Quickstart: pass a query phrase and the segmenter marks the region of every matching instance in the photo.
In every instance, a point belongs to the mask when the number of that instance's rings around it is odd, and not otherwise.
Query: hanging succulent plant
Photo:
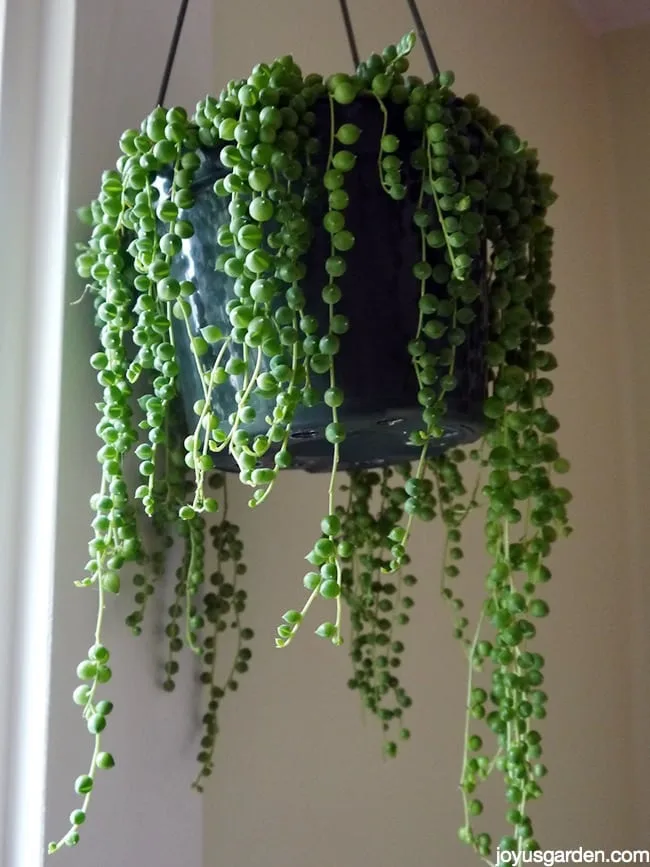
[[[568,489],[556,485],[553,475],[569,469],[554,439],[559,424],[545,404],[553,390],[551,250],[553,234],[545,219],[553,199],[550,177],[539,172],[537,154],[473,96],[455,95],[453,74],[434,71],[430,82],[407,75],[413,33],[348,74],[304,76],[290,56],[256,67],[248,78],[230,82],[219,96],[202,99],[191,119],[183,108],[156,108],[139,128],[123,133],[116,168],[103,174],[100,196],[81,214],[93,229],[76,262],[93,295],[102,349],[90,358],[100,384],[101,487],[93,499],[94,533],[83,586],[96,588],[99,608],[94,643],[77,670],[82,683],[74,693],[95,744],[89,772],[75,782],[83,805],[72,813],[70,830],[49,852],[77,843],[97,772],[115,764],[101,746],[111,703],[99,696],[112,675],[101,629],[107,594],[118,593],[123,566],[137,563],[135,609],[126,622],[139,635],[149,600],[162,583],[166,552],[176,536],[185,546],[166,632],[170,642],[163,687],[171,691],[184,645],[202,657],[206,703],[196,788],[211,774],[220,704],[248,667],[252,632],[241,623],[246,601],[241,540],[227,513],[225,472],[237,471],[256,509],[269,498],[280,470],[292,467],[331,472],[321,529],[309,553],[303,604],[284,613],[275,642],[280,649],[290,644],[317,604],[332,613],[314,624],[317,633],[337,646],[344,642],[343,602],[350,606],[352,686],[383,725],[387,756],[410,734],[404,716],[412,701],[397,677],[416,577],[409,570],[408,545],[415,520],[442,519],[446,532],[441,593],[454,612],[454,633],[464,648],[469,668],[461,788],[464,808],[460,837],[484,859],[494,858],[497,843],[480,826],[479,784],[495,771],[503,775],[511,833],[498,843],[501,850],[538,849],[528,808],[541,794],[541,737],[535,726],[546,714],[542,655],[532,650],[537,620],[548,614],[542,586],[552,576],[545,562],[557,537],[567,532]],[[468,623],[458,591],[463,523],[482,498],[486,503],[485,535],[492,562],[478,623]],[[138,519],[142,511],[161,539],[157,550],[147,554]],[[221,635],[232,627],[238,638],[222,673]],[[138,457],[140,484],[130,493],[126,459]],[[477,469],[468,491],[465,459]],[[337,472],[349,471],[338,499]],[[469,453],[462,447],[483,436]],[[209,532],[215,553],[204,546]]]

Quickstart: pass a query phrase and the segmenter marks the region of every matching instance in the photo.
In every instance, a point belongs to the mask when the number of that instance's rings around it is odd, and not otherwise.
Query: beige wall
[[[553,611],[538,640],[546,652],[550,713],[545,725],[547,762],[552,770],[535,814],[543,847],[631,847],[648,841],[647,802],[636,805],[633,770],[648,742],[641,738],[635,749],[631,718],[648,710],[634,685],[633,651],[643,675],[642,649],[630,631],[630,610],[639,603],[631,584],[631,540],[626,519],[626,490],[632,471],[619,456],[629,444],[627,426],[644,420],[632,417],[620,376],[632,360],[620,351],[627,341],[615,266],[621,254],[614,241],[613,178],[602,49],[560,0],[460,0],[442,3],[429,0],[421,5],[442,65],[455,69],[459,90],[477,90],[488,105],[539,147],[545,168],[555,175],[559,201],[555,207],[558,371],[555,408],[563,421],[561,444],[572,462],[574,536],[558,549],[548,596]],[[314,538],[325,503],[325,479],[287,475],[263,511],[247,514],[242,493],[236,495],[248,550],[251,619],[258,632],[254,664],[222,717],[222,739],[213,782],[205,797],[205,867],[323,867],[327,864],[417,867],[472,864],[473,856],[455,840],[461,814],[457,785],[460,767],[465,669],[436,589],[440,535],[419,531],[415,543],[415,564],[421,577],[413,621],[406,635],[409,658],[403,674],[415,701],[410,717],[413,738],[396,762],[381,762],[380,736],[373,718],[362,723],[357,697],[345,688],[350,666],[345,653],[319,641],[305,628],[299,641],[283,653],[273,649],[274,628],[282,611],[301,602],[302,557]],[[350,67],[336,5],[295,0],[240,0],[239,4],[217,13],[217,82],[245,73],[254,63],[290,51],[306,67],[324,72]],[[352,5],[363,55],[380,48],[410,28],[405,4],[359,0]],[[481,529],[468,542],[466,594],[476,601],[482,584]],[[647,239],[624,258],[639,299],[644,288],[636,255],[647,248]],[[501,794],[495,793],[496,814],[501,814]],[[415,71],[425,71],[418,52]]]
[[[625,405],[622,454],[617,457],[627,474],[628,537],[630,570],[632,655],[630,664],[634,679],[633,697],[635,702],[633,717],[636,749],[635,761],[637,804],[645,806],[646,817],[650,800],[650,750],[646,740],[650,714],[650,679],[647,675],[650,655],[650,633],[645,615],[650,609],[646,547],[650,506],[650,458],[646,446],[650,421],[650,339],[650,292],[648,242],[650,235],[650,167],[650,24],[639,28],[611,33],[603,40],[610,104],[616,193],[613,201],[618,228],[617,272],[616,293],[621,314],[623,375],[621,380]]]

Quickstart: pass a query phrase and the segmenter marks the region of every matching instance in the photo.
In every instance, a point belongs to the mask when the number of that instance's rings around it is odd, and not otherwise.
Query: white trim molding
[[[3,7],[0,89],[0,245],[2,314],[0,321],[0,552],[0,782],[0,861],[4,867],[34,867],[42,862],[50,667],[51,609],[53,596],[61,358],[74,46],[75,0],[5,0]]]

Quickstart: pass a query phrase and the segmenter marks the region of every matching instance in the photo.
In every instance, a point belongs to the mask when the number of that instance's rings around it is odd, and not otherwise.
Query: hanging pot
[[[347,272],[336,281],[343,293],[336,310],[349,318],[350,330],[341,337],[340,350],[335,359],[336,379],[346,398],[338,414],[347,432],[341,447],[340,469],[406,463],[418,456],[418,447],[409,444],[409,434],[421,427],[421,408],[417,401],[418,384],[407,347],[417,330],[420,287],[412,272],[413,264],[421,258],[421,234],[412,221],[419,193],[420,179],[408,160],[421,135],[406,130],[401,108],[389,105],[388,131],[398,136],[407,196],[402,200],[393,200],[381,186],[377,159],[383,119],[377,100],[366,96],[347,106],[336,105],[336,123],[354,123],[363,131],[353,150],[358,158],[354,169],[346,175],[346,191],[350,194],[345,223],[357,240],[346,258]],[[195,204],[181,216],[191,221],[195,231],[175,260],[173,274],[178,280],[191,280],[197,289],[189,299],[191,329],[195,337],[206,325],[217,325],[226,333],[231,329],[226,306],[234,297],[234,280],[214,269],[217,257],[222,251],[216,240],[218,226],[229,222],[228,200],[215,196],[213,183],[228,172],[219,161],[219,149],[203,149],[193,188]],[[431,444],[430,454],[472,442],[481,436],[487,375],[484,353],[487,333],[487,299],[484,293],[475,303],[476,320],[466,328],[466,342],[456,349],[455,372],[458,386],[447,395],[447,412],[443,421],[443,436]],[[299,407],[293,420],[290,446],[296,468],[317,472],[331,469],[332,447],[323,434],[332,412],[322,403],[312,408]],[[308,206],[307,214],[316,232],[305,262],[307,270],[301,285],[306,298],[306,312],[318,318],[321,333],[327,333],[328,309],[321,298],[321,289],[328,280],[323,263],[330,254],[330,236],[320,224],[328,206],[326,191]],[[177,320],[174,325],[182,393],[190,430],[197,424],[193,406],[203,395],[185,323]],[[227,418],[236,408],[236,394],[242,379],[233,377],[213,390],[212,403],[218,417]],[[329,101],[325,99],[315,104],[316,121],[313,134],[326,144],[330,135]],[[273,402],[253,398],[258,421],[243,427],[253,434],[266,433],[265,416],[272,414]],[[231,457],[225,452],[214,456],[216,466],[226,471],[237,468]],[[171,177],[159,177],[157,184],[163,200],[170,195]],[[432,267],[444,261],[442,250],[427,248],[427,258]],[[448,345],[445,339],[427,340],[428,350],[437,354]],[[474,278],[483,287],[484,261],[476,261]],[[329,383],[325,376],[313,376],[313,383],[322,394]],[[213,346],[203,359],[206,369],[211,368],[216,352]],[[269,452],[260,465],[273,465],[273,452]],[[325,145],[320,153],[321,170],[328,150]]]

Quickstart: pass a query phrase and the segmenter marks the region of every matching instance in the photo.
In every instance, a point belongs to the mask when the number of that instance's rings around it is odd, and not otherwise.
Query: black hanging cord
[[[357,68],[359,64],[360,60],[359,54],[349,12],[347,0],[339,0],[341,12],[345,28],[350,51],[354,67]]]
[[[181,3],[158,94],[157,105],[162,106],[165,99],[187,10],[190,0],[181,0]],[[440,70],[434,54],[422,19],[417,6],[416,0],[406,0],[413,19],[418,37],[422,44],[429,66],[434,77],[438,75]],[[339,0],[340,7],[350,51],[354,67],[358,67],[360,60],[357,44],[349,12],[347,0]]]
[[[438,75],[440,71],[429,39],[415,0],[406,0],[413,19],[418,37],[422,44],[429,66],[434,77]]]
[[[162,106],[165,100],[169,83],[184,22],[189,0],[181,0],[181,4],[178,15],[163,75],[158,94],[157,106]]]

